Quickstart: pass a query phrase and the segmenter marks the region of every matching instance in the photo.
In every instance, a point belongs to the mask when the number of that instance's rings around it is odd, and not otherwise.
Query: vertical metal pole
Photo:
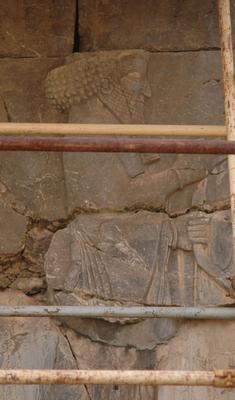
[[[235,140],[235,95],[234,72],[233,50],[232,41],[231,14],[230,16],[230,0],[218,0],[219,23],[220,27],[221,50],[223,74],[224,86],[224,99],[226,120],[227,136],[227,140]],[[228,159],[229,165],[230,197],[231,195],[231,216],[233,231],[233,259],[235,262],[235,155],[229,155]]]

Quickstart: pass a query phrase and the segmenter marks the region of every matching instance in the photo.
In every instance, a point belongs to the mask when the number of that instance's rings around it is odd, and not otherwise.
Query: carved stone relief
[[[27,318],[1,317],[0,342],[1,349],[0,356],[0,369],[73,369],[77,367],[69,345],[67,341],[53,321],[48,318]],[[10,399],[19,400],[41,400],[45,399],[52,400],[73,400],[88,400],[89,398],[84,386],[54,385],[0,385],[0,396],[1,400],[6,400]],[[19,291],[9,289],[0,293],[0,302],[6,306],[35,305],[34,301]]]
[[[228,301],[227,296],[230,285],[227,279],[231,272],[231,257],[232,253],[231,228],[228,211],[223,211],[208,215],[197,211],[174,219],[169,219],[166,214],[141,211],[137,213],[84,215],[77,217],[66,229],[58,231],[54,236],[46,257],[45,268],[51,301],[56,304],[74,305],[78,304],[131,305],[145,304],[154,305],[179,305],[183,306],[224,304]],[[163,333],[161,321],[135,321],[135,326],[128,320],[112,320],[108,332],[102,327],[108,323],[69,320],[68,324],[78,331],[105,342],[122,345],[131,344],[141,348],[142,346],[151,347],[154,342],[153,332],[155,332],[155,344],[163,341],[173,333],[171,324]],[[142,343],[140,331],[146,323],[144,342]],[[114,337],[109,337],[112,330]],[[115,322],[120,327],[115,327]]]
[[[232,302],[227,296],[230,286],[227,278],[232,272],[232,250],[230,214],[224,209],[228,204],[226,157],[147,154],[67,154],[62,155],[68,212],[78,209],[82,212],[65,228],[55,233],[46,256],[45,269],[48,288],[48,297],[51,304],[68,305],[163,305],[192,306],[220,305]],[[185,103],[174,105],[175,77],[172,68],[172,55],[153,55],[141,50],[75,54],[68,58],[66,64],[50,72],[45,83],[47,98],[74,123],[178,123],[180,118],[186,123],[196,123],[185,110],[185,104],[191,101],[193,90],[187,91],[187,77],[184,83]],[[126,368],[150,368],[150,364],[133,362],[130,354],[148,354],[154,368],[172,367],[169,353],[172,346],[174,352],[176,347],[174,340],[184,340],[184,324],[180,321],[165,319],[122,319],[114,318],[82,319],[64,318],[63,322],[74,331],[68,334],[78,365],[82,368],[105,368],[111,359],[110,368],[120,368],[120,356]],[[113,397],[119,399],[142,398],[169,398],[168,394],[178,396],[178,391],[164,393],[164,387],[154,391],[150,388],[107,388],[102,386],[87,388],[93,398]],[[203,91],[210,91],[211,107],[220,89],[217,85],[205,87],[203,82],[197,101],[197,108],[204,96]],[[170,106],[177,109],[172,120],[165,105],[160,104],[168,89]],[[189,55],[190,82],[193,69],[199,60]],[[176,54],[177,83],[185,68],[178,67],[181,61]],[[158,63],[162,56],[168,67],[166,73],[161,66],[157,75]],[[210,78],[211,72],[203,55],[199,65],[204,65]],[[205,118],[205,122],[218,121],[211,111]],[[206,357],[201,356],[198,368],[204,368]],[[210,327],[209,321],[202,332],[203,338]],[[189,337],[188,348],[192,344]],[[205,392],[206,396],[214,392]],[[190,361],[194,355],[190,353]]]
[[[167,208],[171,196],[187,187],[205,178],[215,167],[220,161],[222,157],[185,156],[150,154],[71,154],[65,153],[63,157],[63,163],[67,196],[68,210],[72,211],[77,207],[90,210],[104,209],[119,210],[136,208],[159,209]],[[152,94],[150,82],[155,77],[150,76],[150,60],[152,65],[154,61],[148,52],[140,50],[130,51],[116,51],[85,54],[87,53],[75,54],[67,59],[67,64],[50,72],[45,83],[47,98],[59,109],[68,113],[68,121],[75,123],[141,123],[148,122],[145,116],[147,106]]]

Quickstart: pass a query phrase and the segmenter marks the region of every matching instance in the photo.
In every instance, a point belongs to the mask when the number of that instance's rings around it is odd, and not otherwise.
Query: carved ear
[[[114,88],[113,84],[112,83],[111,79],[105,78],[103,78],[100,86],[100,90],[102,94],[107,95],[107,94],[111,94]]]

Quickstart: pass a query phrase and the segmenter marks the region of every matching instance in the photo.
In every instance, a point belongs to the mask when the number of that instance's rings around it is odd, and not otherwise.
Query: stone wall
[[[137,154],[98,154],[24,153],[6,152],[0,154],[0,271],[1,304],[182,305],[221,305],[231,303],[228,278],[233,272],[227,160],[224,156]],[[1,23],[0,64],[0,121],[23,122],[127,123],[184,124],[224,124],[224,115],[219,44],[215,1],[145,1],[80,0],[34,1],[12,0],[0,6]],[[187,322],[166,320],[94,319],[45,320],[8,318],[1,321],[1,368],[64,368],[195,369],[234,368],[235,362],[233,338],[234,322]],[[100,400],[111,398],[123,400],[138,399],[233,399],[234,392],[201,388],[169,388],[102,386],[88,386],[78,388],[64,387],[0,387],[0,399],[45,399],[85,399]],[[72,53],[78,46],[78,31],[80,39],[80,53]]]

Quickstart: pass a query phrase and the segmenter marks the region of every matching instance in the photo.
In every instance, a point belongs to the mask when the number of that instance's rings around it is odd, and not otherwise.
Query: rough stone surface
[[[81,50],[84,51],[144,48],[153,51],[171,51],[209,49],[214,48],[219,46],[219,42],[217,8],[217,4],[215,0],[189,0],[185,1],[181,0],[148,0],[142,1],[128,0],[124,0],[117,2],[110,0],[79,0],[79,29],[81,40]],[[235,2],[232,0],[231,3],[233,13],[235,6]]]
[[[5,318],[1,318],[0,331],[0,345],[1,349],[0,358],[0,368],[5,369],[73,369],[77,367],[68,343],[55,324],[51,322],[48,318]],[[65,399],[88,400],[89,398],[85,389],[83,386],[76,387],[51,385],[44,386],[34,385],[35,386],[0,385],[0,396],[2,400],[14,399],[15,400],[42,400],[46,398],[49,400],[63,400]],[[18,291],[9,290],[0,294],[0,304],[9,305],[30,305],[35,304],[32,300]]]
[[[1,4],[0,13],[1,24],[0,33],[1,40],[0,47],[0,57],[6,57],[23,58],[48,56],[51,57],[67,55],[72,52],[74,44],[74,39],[76,0],[60,0],[56,1],[50,0],[45,1],[29,0],[10,0]]]
[[[223,325],[219,321],[187,322],[178,332],[176,337],[171,340],[168,344],[162,345],[151,351],[146,350],[140,351],[130,348],[124,348],[108,346],[100,343],[95,343],[86,338],[77,335],[67,330],[66,334],[71,346],[79,368],[90,369],[138,369],[183,370],[211,370],[223,368],[234,368],[235,364],[234,353],[234,339],[233,341],[235,326],[234,322],[224,322]],[[138,386],[121,386],[116,385],[110,386],[88,386],[87,387],[91,399],[101,400],[105,398],[111,398],[129,400],[157,399],[190,400],[213,399],[233,400],[234,396],[234,390],[215,389],[204,387],[174,387],[160,386],[159,388]]]
[[[129,305],[147,304],[152,305],[179,305],[183,306],[223,304],[227,302],[226,296],[230,286],[226,278],[231,272],[232,245],[231,240],[231,228],[228,211],[220,211],[209,216],[196,212],[171,220],[166,214],[145,212],[134,213],[81,216],[74,220],[66,229],[58,231],[54,236],[46,256],[45,269],[51,300],[54,304],[74,305],[78,304]],[[166,340],[175,332],[176,324],[163,320],[136,321],[134,325],[128,320],[112,320],[108,322],[68,319],[67,323],[79,332],[89,335],[92,339],[120,345],[132,345],[142,348],[148,348]]]
[[[1,104],[3,101],[3,105],[0,106],[0,112],[3,108],[7,113],[7,119],[11,122],[46,122],[47,120],[54,121],[60,121],[58,112],[57,114],[45,104],[44,83],[48,71],[62,64],[64,59],[61,57],[57,58],[23,59],[10,59],[0,58],[0,70]],[[6,121],[6,117],[2,118]],[[0,115],[2,117],[2,112]]]
[[[42,304],[102,304],[109,305],[176,304],[182,306],[227,304],[229,287],[226,277],[232,273],[231,225],[229,215],[229,195],[226,157],[122,154],[77,154],[15,153],[0,153],[0,287],[19,289],[0,292],[0,304],[33,304],[31,300],[20,291],[32,296]],[[216,1],[157,1],[78,1],[82,50],[111,49],[128,49],[119,51],[79,53],[63,58],[71,52],[75,19],[75,1],[59,1],[54,2],[18,1],[0,7],[3,18],[0,54],[21,58],[0,60],[0,121],[28,122],[203,124],[223,124],[224,118],[220,58],[216,21]],[[95,320],[69,319],[59,321],[44,319],[8,318],[2,320],[0,326],[0,367],[5,368],[46,368],[209,369],[234,366],[234,323],[186,322],[172,320],[100,318]],[[101,400],[106,399],[135,400],[202,399],[219,398],[232,400],[232,393],[208,389],[125,387],[112,386],[62,387],[0,387],[0,398],[22,400],[64,399]],[[17,15],[16,22],[9,27],[13,15]],[[46,97],[56,106],[57,110],[48,104]],[[151,51],[131,50],[135,47]],[[130,9],[133,21],[130,29]]]
[[[6,107],[3,100],[1,96],[0,97],[0,121],[2,122],[6,122],[8,121],[8,117]]]
[[[235,365],[235,345],[234,341],[235,327],[234,322],[227,322],[215,321],[205,322],[189,322],[185,323],[178,333],[177,337],[171,340],[168,345],[159,346],[157,353],[157,364],[159,369],[168,370],[212,370],[224,368],[230,368],[234,369]],[[234,390],[222,389],[216,389],[205,387],[171,387],[163,386],[158,389],[158,399],[187,400],[216,399],[227,400],[233,400],[234,396]]]
[[[68,58],[66,66],[52,72],[46,86],[48,97],[58,96],[56,90],[69,90],[68,97],[62,95],[61,102],[57,98],[58,106],[67,109],[67,114],[56,111],[45,103],[44,80],[49,70],[62,63],[62,59],[44,60],[22,60],[0,61],[0,79],[2,99],[1,114],[2,120],[17,121],[66,121],[66,114],[71,122],[104,122],[117,123],[122,122],[173,123],[223,123],[223,107],[219,68],[220,58],[219,53],[150,54],[142,51],[124,51],[96,54],[78,54]],[[35,218],[53,220],[66,218],[78,208],[93,210],[102,209],[121,210],[125,208],[137,208],[165,209],[173,215],[185,212],[199,201],[197,184],[219,165],[222,157],[211,157],[158,155],[154,156],[99,154],[65,154],[29,153],[25,154],[9,152],[0,154],[0,181],[4,186],[4,198],[15,208]],[[212,208],[220,202],[224,204],[229,185],[225,173],[223,183],[223,190],[216,191],[215,182],[219,181],[216,173],[207,179],[214,189],[206,192],[206,197],[203,201],[203,207],[207,209]],[[61,80],[63,75],[73,79],[70,90],[65,78],[64,88]],[[180,184],[176,175],[180,170],[183,177]],[[182,94],[180,102],[177,97],[177,92]],[[169,115],[167,104],[172,111]],[[196,190],[196,199],[192,200]],[[101,75],[96,74],[99,69]]]
[[[156,366],[156,351],[152,351],[146,350],[142,351],[138,351],[132,348],[125,348],[115,347],[93,342],[86,338],[76,335],[71,331],[67,331],[66,335],[72,348],[79,369],[140,369],[154,369]],[[87,385],[88,392],[91,399],[104,400],[102,399],[133,400],[153,400],[157,399],[157,389],[149,386],[117,385]]]
[[[61,219],[67,216],[66,207],[64,200],[65,192],[64,194],[63,172],[61,155],[53,153],[42,153],[0,152],[0,181],[4,186],[4,193],[0,193],[1,197],[7,194],[7,202],[34,217],[51,220],[56,219]],[[2,100],[2,105],[0,108],[0,116],[2,121],[7,120],[13,122],[46,122],[63,121],[63,115],[60,115],[51,108],[45,103],[44,84],[44,80],[49,70],[62,63],[62,59],[47,59],[31,60],[0,60],[0,81]]]
[[[27,219],[23,216],[14,211],[11,207],[5,205],[0,203],[0,257],[15,255],[24,249],[25,238],[27,227]]]
[[[36,270],[43,268],[44,258],[45,253],[48,249],[53,233],[47,229],[39,226],[37,226],[28,231],[25,247],[23,254],[24,258],[33,266],[34,266]]]
[[[67,59],[67,64],[49,73],[45,86],[48,99],[61,110],[67,110],[69,122],[80,123],[129,123],[214,124],[223,122],[223,105],[220,78],[220,52],[206,53],[197,53],[151,54],[140,50],[75,54]],[[74,154],[64,153],[63,162],[68,209],[71,213],[76,208],[92,210],[108,209],[121,210],[128,208],[166,209],[169,213],[176,214],[183,213],[192,207],[194,191],[198,191],[197,183],[204,179],[219,166],[225,157],[201,156],[152,155],[98,154]],[[223,182],[224,191],[216,191],[216,202],[223,202],[228,186],[226,175]],[[203,202],[204,208],[213,207],[212,199],[207,196]],[[215,189],[214,183],[217,177],[215,172],[211,179],[212,185]],[[182,93],[179,100],[177,93]]]
[[[37,294],[37,293],[41,292],[41,290],[46,288],[46,286],[44,280],[41,278],[31,276],[27,277],[21,277],[15,281],[13,287],[19,290],[20,290],[26,294],[31,295]]]

